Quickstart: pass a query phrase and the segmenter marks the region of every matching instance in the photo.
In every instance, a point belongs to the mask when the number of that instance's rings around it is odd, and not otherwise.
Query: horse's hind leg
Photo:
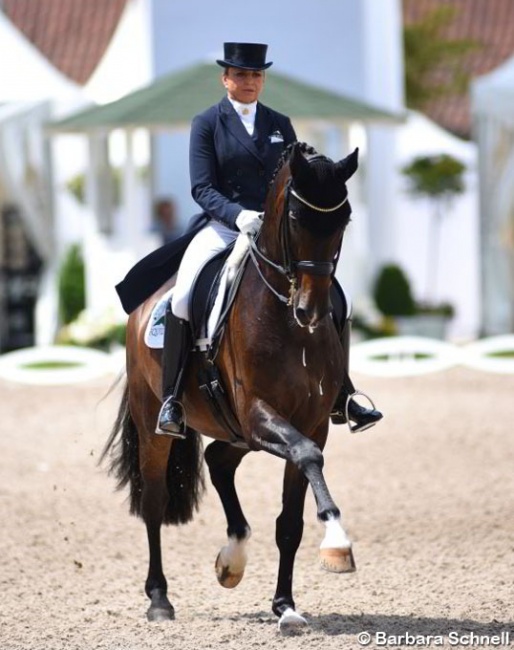
[[[141,396],[134,386],[130,394],[131,408],[139,435],[139,466],[142,480],[141,507],[140,514],[146,526],[149,549],[149,565],[147,578],[145,584],[145,593],[151,601],[147,614],[148,621],[174,620],[174,610],[167,596],[167,582],[163,572],[161,544],[161,528],[169,497],[167,486],[167,467],[172,441],[168,436],[155,436],[153,430],[159,408],[158,400],[143,391]],[[147,404],[147,409],[142,410],[140,404]]]
[[[244,574],[247,559],[246,552],[246,544],[251,534],[250,528],[242,511],[234,483],[236,469],[249,450],[235,447],[227,443],[219,441],[214,441],[205,449],[205,459],[209,469],[212,482],[220,497],[227,520],[227,528],[228,544],[222,548],[216,560],[215,567],[218,580],[221,585],[227,588],[232,588],[238,585]]]
[[[148,621],[174,620],[174,609],[167,597],[167,582],[163,572],[161,544],[161,528],[168,498],[166,475],[169,452],[172,441],[168,437],[160,436],[154,436],[151,444],[147,445],[141,465],[143,479],[142,498],[142,516],[146,526],[149,548],[149,565],[147,578],[145,584],[145,592],[151,601],[147,614]]]
[[[306,624],[305,619],[295,612],[295,605],[292,593],[293,574],[295,557],[301,541],[303,532],[303,514],[305,497],[308,481],[298,468],[292,462],[287,462],[284,475],[283,494],[282,500],[283,506],[282,511],[276,522],[276,541],[280,554],[279,570],[276,590],[272,605],[273,612],[280,618],[279,627],[282,632],[290,631]]]

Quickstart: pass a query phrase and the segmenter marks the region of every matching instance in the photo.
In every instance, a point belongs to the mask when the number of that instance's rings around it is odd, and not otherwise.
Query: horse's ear
[[[344,181],[348,180],[356,171],[358,167],[358,154],[359,150],[357,147],[353,152],[343,159],[336,164],[336,173],[339,178]]]
[[[299,184],[308,177],[310,169],[309,164],[307,160],[302,153],[299,144],[295,143],[292,148],[289,161],[290,171],[293,179],[297,180]]]

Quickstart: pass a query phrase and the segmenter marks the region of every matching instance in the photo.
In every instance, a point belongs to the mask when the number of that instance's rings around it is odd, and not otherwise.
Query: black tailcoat
[[[195,216],[185,235],[147,255],[131,269],[125,279],[115,287],[125,310],[128,314],[153,293],[176,272],[186,248],[194,236],[210,219],[214,219],[235,230],[235,219],[243,209],[263,211],[268,187],[284,148],[297,139],[289,118],[259,103],[256,112],[254,134],[250,136],[229,100],[225,97],[220,103],[208,109],[193,119],[190,140],[190,171],[192,196],[204,212]]]

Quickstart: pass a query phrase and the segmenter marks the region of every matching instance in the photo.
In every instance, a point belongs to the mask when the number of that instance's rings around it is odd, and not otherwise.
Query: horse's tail
[[[168,504],[163,519],[164,524],[185,524],[193,518],[194,512],[198,510],[205,489],[203,455],[203,447],[200,435],[195,431],[188,428],[186,438],[182,440],[175,440],[172,445],[167,467],[167,485],[169,496]]]
[[[199,433],[189,429],[185,440],[173,441],[168,461],[166,479],[169,498],[163,517],[163,524],[180,524],[189,522],[198,508],[205,489],[203,469],[203,450]],[[129,408],[129,391],[127,382],[125,387],[116,419],[109,437],[101,454],[99,464],[109,455],[108,474],[116,476],[118,490],[130,485],[130,513],[137,516],[142,516],[142,503],[143,481],[139,463],[139,439],[137,430]]]

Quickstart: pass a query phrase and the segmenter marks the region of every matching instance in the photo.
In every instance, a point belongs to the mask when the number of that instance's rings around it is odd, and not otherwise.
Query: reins
[[[284,265],[273,262],[260,251],[253,236],[248,235],[250,256],[261,279],[267,287],[280,301],[289,306],[291,305],[297,288],[297,272],[317,276],[333,276],[340,251],[342,240],[333,262],[323,262],[308,260],[293,261],[291,253],[290,234],[288,225],[289,207],[289,201],[290,195],[312,210],[322,213],[331,213],[341,208],[348,200],[348,194],[343,200],[333,207],[325,208],[312,204],[299,194],[291,185],[291,178],[286,182],[284,208],[280,225],[280,238],[282,246],[282,257],[284,261]],[[259,259],[289,280],[289,295],[285,296],[277,291],[268,281],[260,268]]]

